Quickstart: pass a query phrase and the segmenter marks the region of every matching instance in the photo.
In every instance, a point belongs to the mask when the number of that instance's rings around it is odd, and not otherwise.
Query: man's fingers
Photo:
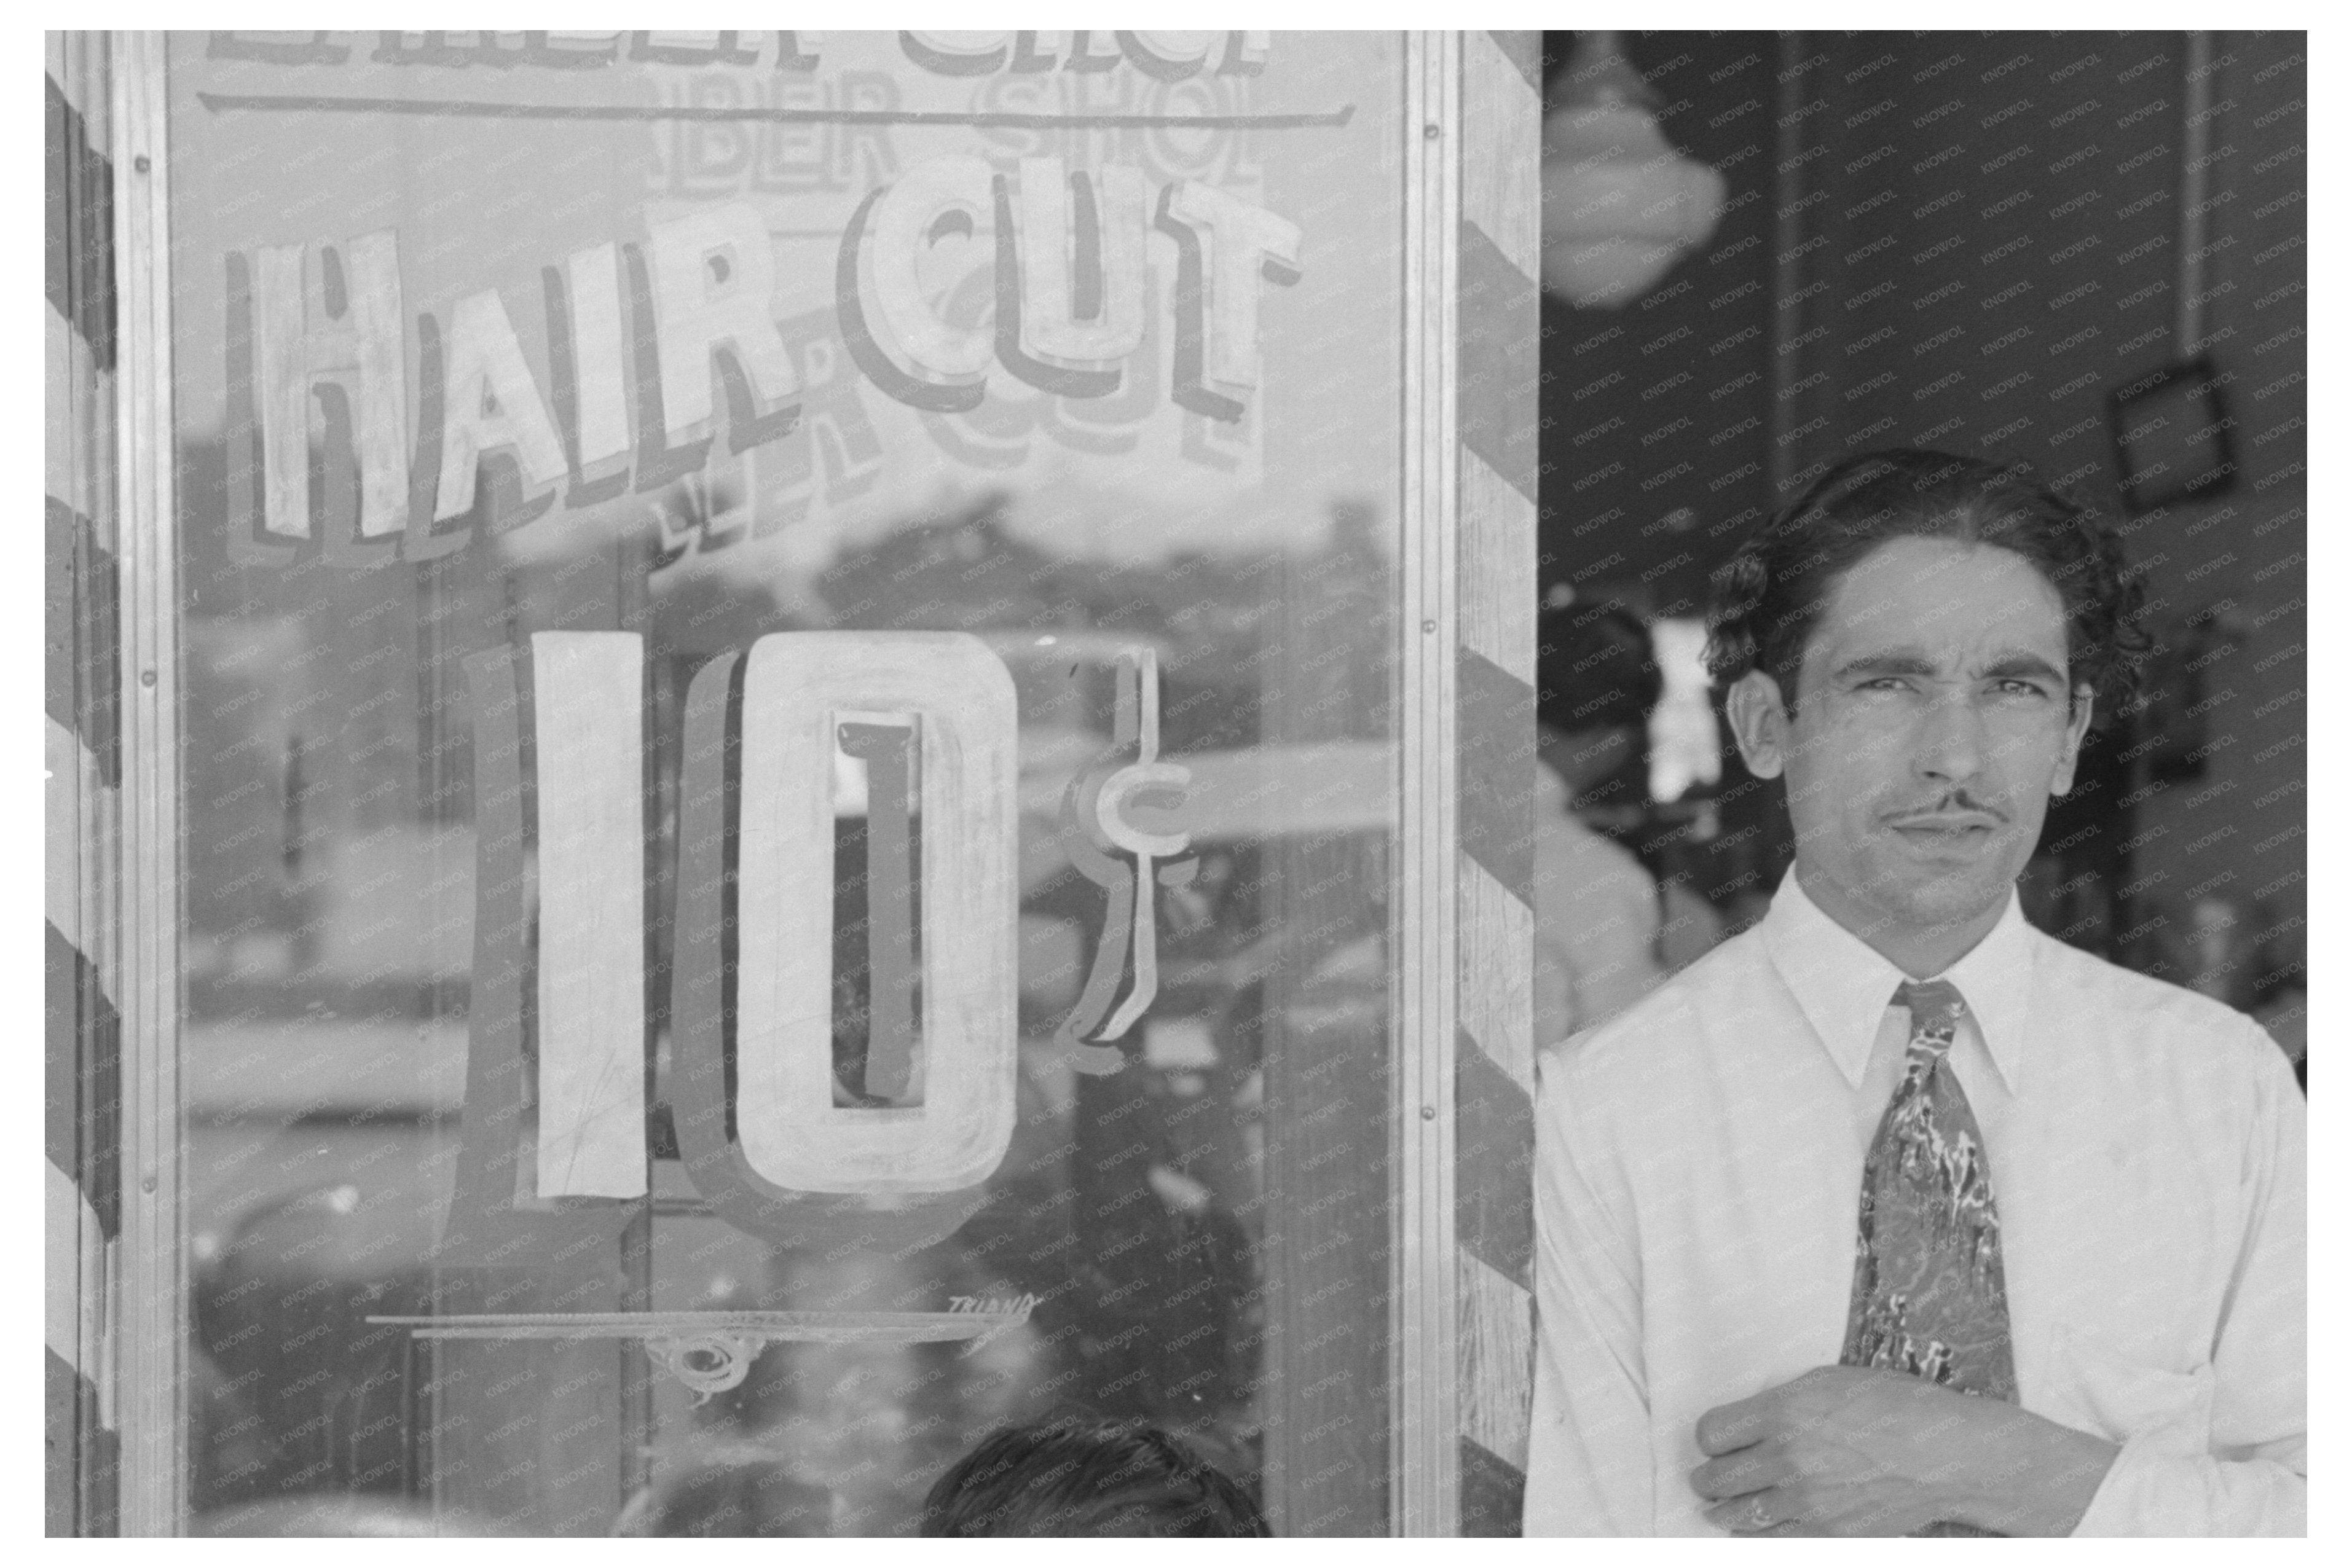
[[[1734,1498],[1771,1488],[1795,1476],[1795,1468],[1785,1456],[1769,1448],[1758,1444],[1710,1460],[1691,1471],[1691,1485],[1701,1497],[1716,1500]]]
[[[1699,1419],[1695,1432],[1701,1450],[1711,1457],[1723,1455],[1752,1445],[1766,1436],[1779,1412],[1780,1390],[1775,1389],[1708,1410]]]

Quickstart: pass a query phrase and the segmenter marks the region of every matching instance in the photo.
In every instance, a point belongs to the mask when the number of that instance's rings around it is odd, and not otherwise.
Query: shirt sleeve
[[[2244,1186],[2248,1221],[2214,1341],[2210,1436],[2204,1455],[2183,1455],[2162,1429],[2131,1434],[2074,1532],[2082,1536],[2301,1536],[2306,1532],[2305,1282],[2305,1103],[2283,1055],[2259,1030],[2249,1024],[2248,1051],[2257,1063]]]
[[[1591,1125],[1577,1125],[1572,1061],[1547,1062],[1538,1113],[1536,1170],[1536,1263],[1538,1337],[1524,1528],[1527,1536],[1649,1535],[1654,1533],[1654,1475],[1642,1351],[1639,1259],[1633,1247],[1630,1207],[1622,1183],[1589,1180],[1587,1169],[1605,1163]]]

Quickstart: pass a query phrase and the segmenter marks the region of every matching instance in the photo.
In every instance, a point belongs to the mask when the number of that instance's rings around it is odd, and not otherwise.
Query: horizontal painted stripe
[[[95,527],[87,517],[78,518],[79,546],[77,578],[81,619],[77,645],[77,732],[96,759],[101,782],[113,789],[121,783],[120,570],[116,558],[102,543]]]
[[[47,1465],[48,1528],[51,1534],[109,1537],[119,1532],[120,1435],[100,1424],[101,1397],[93,1382],[45,1350],[47,1421],[49,1453]]]
[[[1475,1442],[1508,1467],[1524,1469],[1528,1455],[1535,1343],[1533,1294],[1470,1256],[1457,1258],[1457,1372],[1461,1388],[1459,1435]]]
[[[1541,254],[1540,103],[1517,77],[1514,67],[1494,48],[1465,49],[1463,61],[1463,122],[1460,188],[1462,219],[1483,233],[1520,274],[1532,278],[1539,275]],[[1536,412],[1531,400],[1522,416],[1533,420]]]
[[[1533,685],[1466,648],[1457,657],[1459,831],[1461,847],[1522,903],[1533,906],[1536,758]]]
[[[1465,1031],[1457,1040],[1455,1068],[1455,1224],[1460,1245],[1467,1252],[1525,1289],[1531,1289],[1534,1242],[1532,1201],[1533,1104],[1530,1096]]]
[[[45,915],[69,946],[87,954],[89,947],[84,937],[81,882],[83,844],[90,823],[111,823],[118,792],[105,787],[99,775],[96,760],[73,735],[45,717],[44,737]]]
[[[1538,286],[1475,224],[1464,223],[1459,235],[1458,299],[1458,402],[1462,443],[1488,462],[1502,477],[1531,500],[1537,497],[1537,396],[1539,311]]]
[[[1460,1534],[1466,1538],[1517,1537],[1522,1533],[1526,1475],[1468,1437],[1460,1438]]]
[[[45,1146],[51,1163],[73,1174],[108,1239],[120,1233],[120,1020],[87,960],[55,926],[45,922]]]
[[[73,107],[96,131],[101,131],[110,120],[106,96],[105,67],[109,40],[105,33],[84,31],[51,31],[47,35],[46,70],[68,104]]]
[[[80,1087],[78,1026],[80,1004],[77,983],[82,957],[54,924],[48,924],[45,943],[45,1148],[49,1163],[71,1171],[79,1160]]]
[[[118,1531],[120,1438],[100,1422],[102,1401],[97,1384],[53,1349],[45,1346],[45,1530],[49,1536],[110,1536]]]
[[[45,1341],[50,1351],[73,1366],[79,1364],[79,1260],[83,1213],[87,1207],[74,1180],[51,1159],[45,1161]]]
[[[80,1446],[78,1439],[81,1413],[87,1407],[86,1385],[71,1364],[50,1351],[45,1354],[45,1534],[49,1537],[72,1537],[78,1533],[79,1512],[76,1480],[79,1469]]]
[[[1463,451],[1458,465],[1460,522],[1456,557],[1461,601],[1457,622],[1461,644],[1524,681],[1535,676],[1537,601],[1533,589],[1538,566],[1537,503],[1506,482],[1475,452]]]
[[[98,1218],[71,1176],[51,1160],[45,1162],[45,1341],[52,1351],[79,1370],[82,1345],[91,1340],[98,1305],[85,1287],[102,1281],[106,1238]]]
[[[76,549],[81,522],[68,506],[52,495],[46,501],[44,569],[44,707],[50,723],[72,735],[79,731],[76,708],[75,608]]]
[[[1486,39],[1520,75],[1539,100],[1542,95],[1544,68],[1541,31],[1533,30],[1498,30],[1487,31]]]
[[[112,168],[105,154],[93,144],[85,118],[68,99],[54,76],[45,76],[47,98],[47,208],[45,291],[51,305],[91,347],[98,368],[110,371],[115,360],[115,306],[112,278]]]
[[[49,497],[45,508],[44,627],[45,634],[44,707],[50,720],[74,734],[94,757],[101,781],[110,787],[120,784],[119,573],[114,557],[100,546],[91,524],[56,497]]]
[[[72,185],[78,171],[77,151],[87,148],[86,126],[79,113],[67,99],[54,74],[45,74],[46,93],[45,147],[45,295],[51,308],[68,322],[75,320],[71,263],[76,197]]]
[[[1535,1086],[1535,913],[1467,854],[1456,854],[1459,1024],[1521,1089],[1532,1093]]]
[[[102,466],[94,455],[92,424],[101,410],[110,409],[112,375],[97,370],[89,348],[51,305],[45,302],[45,482],[47,493],[82,516],[93,515],[93,495],[101,494],[111,476],[96,471]]]

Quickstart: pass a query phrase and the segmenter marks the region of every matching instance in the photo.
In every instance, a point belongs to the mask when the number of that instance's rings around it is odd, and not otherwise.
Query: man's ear
[[[1761,671],[1752,670],[1732,684],[1726,693],[1727,714],[1739,751],[1750,773],[1763,779],[1779,776],[1786,766],[1789,721],[1776,678]]]
[[[2056,770],[2051,781],[2050,793],[2053,798],[2062,797],[2070,791],[2073,785],[2081,750],[2093,714],[2093,688],[2085,683],[2074,688],[2066,733]]]

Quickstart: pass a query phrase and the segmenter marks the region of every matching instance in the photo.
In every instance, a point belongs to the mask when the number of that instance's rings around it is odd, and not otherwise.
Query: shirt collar
[[[1877,951],[1820,909],[1804,893],[1792,868],[1787,873],[1759,930],[1769,956],[1841,1071],[1858,1088],[1884,1014],[1907,976]],[[2032,934],[2013,886],[2004,912],[1991,932],[1940,976],[1958,988],[2005,1087],[2014,1093],[2021,1067],[2030,1000]]]

